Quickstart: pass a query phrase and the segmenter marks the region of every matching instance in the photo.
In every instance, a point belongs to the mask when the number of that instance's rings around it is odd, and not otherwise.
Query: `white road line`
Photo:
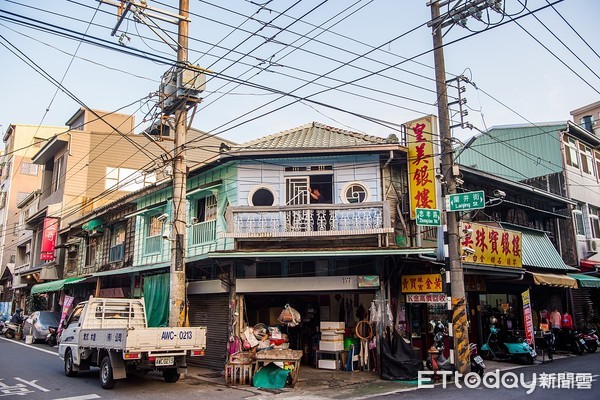
[[[96,399],[100,398],[100,396],[95,394],[91,394],[87,395],[84,395],[71,397],[54,399],[52,400],[83,400]]]
[[[21,342],[14,339],[9,339],[1,337],[0,338],[0,339],[16,344],[28,347],[28,348],[48,353],[54,355],[58,356],[58,352],[57,350],[53,351],[48,350],[26,344]]]

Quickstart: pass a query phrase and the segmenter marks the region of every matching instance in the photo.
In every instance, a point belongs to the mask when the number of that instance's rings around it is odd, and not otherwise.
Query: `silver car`
[[[46,341],[47,337],[50,332],[50,329],[57,329],[61,318],[61,312],[45,311],[36,311],[28,316],[23,325],[23,332],[24,336],[31,335],[34,341],[39,340]]]

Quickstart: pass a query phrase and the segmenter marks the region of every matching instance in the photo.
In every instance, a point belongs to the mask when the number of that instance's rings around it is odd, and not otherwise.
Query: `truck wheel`
[[[65,375],[69,377],[73,377],[77,376],[78,372],[74,370],[74,363],[72,353],[70,349],[67,349],[65,354],[65,358],[64,367]]]
[[[113,377],[113,371],[109,356],[105,356],[101,363],[100,375],[101,385],[103,389],[113,389],[116,383]]]
[[[180,377],[180,375],[175,368],[171,368],[173,369],[164,369],[163,372],[163,377],[166,383],[174,383],[178,381]]]

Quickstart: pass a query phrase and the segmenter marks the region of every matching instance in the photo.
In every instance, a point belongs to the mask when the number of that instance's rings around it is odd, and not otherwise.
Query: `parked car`
[[[61,317],[61,312],[45,311],[36,311],[28,316],[23,325],[23,336],[31,335],[34,341],[39,340],[46,341],[51,328],[56,329],[59,325]]]

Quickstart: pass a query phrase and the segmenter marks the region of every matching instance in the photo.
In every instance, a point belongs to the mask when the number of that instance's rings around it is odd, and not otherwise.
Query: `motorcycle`
[[[479,376],[483,377],[486,367],[482,357],[478,355],[477,344],[471,342],[470,347],[471,370],[471,372],[476,372]]]
[[[441,370],[448,371],[452,371],[453,367],[449,360],[445,358],[443,354],[444,348],[443,340],[444,340],[443,334],[441,332],[434,335],[434,343],[428,351],[428,356],[426,361],[426,365],[428,369],[435,372]]]
[[[5,325],[5,331],[4,333],[5,337],[10,339],[15,338],[16,334],[21,331],[22,327],[22,324],[16,324],[12,322],[6,322]]]
[[[450,361],[443,356],[444,348],[444,336],[445,328],[441,321],[433,322],[430,323],[434,326],[433,333],[434,331],[434,340],[433,344],[428,351],[428,356],[426,360],[426,365],[428,369],[435,372],[441,370],[452,371],[453,367]]]
[[[58,343],[57,339],[58,329],[57,327],[50,327],[48,328],[49,332],[46,338],[46,342],[47,342],[49,346],[54,347]]]
[[[556,349],[565,351],[569,351],[575,354],[580,355],[584,353],[584,351],[589,351],[586,342],[578,331],[574,330],[566,329],[556,329]]]
[[[587,351],[590,353],[595,353],[600,345],[600,340],[595,329],[584,329],[581,333],[581,337],[583,338],[586,343],[587,347]]]
[[[481,348],[481,354],[484,359],[490,359],[507,360],[527,364],[532,364],[537,354],[535,350],[525,341],[521,338],[503,338],[498,328],[491,326],[489,335],[487,341]]]

